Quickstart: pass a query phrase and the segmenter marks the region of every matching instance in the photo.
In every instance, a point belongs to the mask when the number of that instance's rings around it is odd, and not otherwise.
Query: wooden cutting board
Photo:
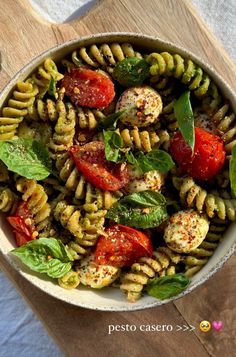
[[[218,273],[206,283],[187,296],[165,306],[139,312],[123,313],[96,312],[74,307],[48,296],[31,285],[9,266],[4,257],[0,255],[0,266],[26,300],[63,351],[68,356],[91,356],[95,354],[109,357],[118,354],[123,357],[155,356],[157,355],[169,357],[175,356],[231,356],[236,349],[234,334],[236,327],[236,311],[235,306],[236,288],[234,283],[236,275],[236,256],[232,257]],[[0,0],[0,50],[2,61],[2,69],[0,73],[0,89],[24,65],[41,52],[59,43],[93,33],[116,31],[125,31],[155,35],[165,40],[169,40],[187,48],[197,55],[202,57],[217,70],[236,91],[236,67],[219,43],[201,20],[188,0],[104,0],[99,2],[83,17],[71,22],[58,25],[45,22],[32,10],[26,0]],[[212,331],[204,333],[199,330],[199,323],[203,320],[223,320],[223,328],[220,332]],[[173,332],[140,332],[139,325],[173,325]],[[136,325],[136,332],[115,332],[108,335],[108,325]],[[196,327],[194,331],[176,331],[176,326],[189,325]]]

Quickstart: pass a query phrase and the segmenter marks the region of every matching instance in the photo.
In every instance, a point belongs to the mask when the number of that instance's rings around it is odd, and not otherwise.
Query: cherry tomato
[[[25,219],[27,218],[31,218],[32,220],[33,216],[29,209],[28,204],[27,202],[23,201],[17,206],[15,214],[17,216],[19,216]]]
[[[105,157],[105,152],[104,143],[99,141],[94,141],[81,146],[72,146],[69,151],[75,164],[79,171],[83,173],[85,179],[97,188],[104,190],[114,191],[118,190],[127,184],[129,180],[128,170],[124,165],[120,164],[116,164],[112,162],[107,161]]]
[[[135,229],[117,224],[119,225],[113,225],[105,229],[105,235],[99,237],[95,253],[95,262],[102,265],[106,264],[118,267],[130,266],[136,261],[140,258],[144,256],[151,256],[153,251],[151,240],[143,233]]]
[[[195,128],[195,145],[193,155],[191,149],[185,141],[181,133],[177,132],[173,137],[170,143],[170,150],[171,154],[174,159],[178,164],[184,173],[188,173],[191,177],[202,180],[208,180],[215,176],[219,170],[223,167],[225,160],[226,153],[225,152],[223,142],[221,138],[208,132],[201,128]]]
[[[14,229],[17,246],[20,246],[26,243],[31,240],[35,239],[36,238],[32,235],[35,230],[34,221],[33,223],[32,215],[30,212],[28,207],[27,202],[22,202],[17,208],[14,216],[8,216],[7,219],[13,228]]]
[[[30,239],[28,238],[30,237],[21,232],[17,231],[15,231],[15,238],[17,246],[19,247],[26,244],[28,242],[32,240],[32,238]]]
[[[65,89],[65,94],[70,97],[71,101],[76,105],[88,107],[93,108],[100,108],[107,107],[112,101],[115,95],[114,85],[112,81],[106,76],[102,74],[86,68],[83,67],[79,68],[74,68],[69,72],[67,72],[62,80],[62,85]]]

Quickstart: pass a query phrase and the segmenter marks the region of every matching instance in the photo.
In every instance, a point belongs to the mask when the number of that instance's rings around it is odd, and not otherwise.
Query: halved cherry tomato
[[[186,142],[180,132],[177,132],[173,137],[170,143],[170,151],[173,158],[178,164],[184,173],[188,174],[192,177],[198,179],[204,180],[208,180],[215,176],[219,170],[223,167],[225,160],[226,154],[224,148],[223,142],[219,136],[210,133],[201,128],[195,128],[195,145],[193,155],[191,149]]]
[[[118,267],[130,266],[136,261],[140,258],[144,256],[151,256],[153,251],[151,240],[143,233],[139,231],[132,228],[117,224],[106,228],[104,236],[100,236],[98,240],[95,252],[95,259],[96,263],[102,265],[106,264]]]
[[[28,236],[21,232],[17,231],[15,231],[15,237],[16,243],[18,247],[24,245],[28,242],[32,240],[32,238],[29,239],[29,236]]]
[[[75,104],[80,106],[84,106],[92,108],[100,108],[107,107],[112,101],[115,95],[114,85],[112,81],[106,76],[102,74],[86,68],[82,67],[80,68],[74,68],[69,72],[67,72],[62,80],[62,85],[65,89],[65,94],[70,97],[71,101]]]
[[[104,143],[99,141],[94,141],[81,146],[72,146],[69,151],[75,164],[79,171],[83,173],[85,179],[97,188],[104,190],[114,191],[118,190],[123,187],[128,183],[129,179],[128,170],[124,164],[116,164],[112,162],[107,161],[105,157],[105,152]]]
[[[28,204],[26,201],[21,201],[18,205],[16,209],[15,214],[17,216],[19,216],[25,219],[27,218],[31,218],[32,220],[33,216],[29,209]]]
[[[14,231],[17,231],[22,233],[30,237],[32,236],[33,231],[31,226],[25,223],[25,221],[22,217],[18,216],[11,216],[7,217],[7,219],[8,221],[14,229]]]
[[[30,213],[27,202],[21,202],[21,204],[17,206],[16,212],[14,216],[8,216],[7,219],[8,221],[14,229],[17,246],[20,246],[27,243],[27,242],[36,238],[33,235],[35,228],[31,213]]]

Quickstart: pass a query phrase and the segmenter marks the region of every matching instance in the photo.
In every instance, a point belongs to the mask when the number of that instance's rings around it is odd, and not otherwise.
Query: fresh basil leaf
[[[148,228],[152,228],[158,226],[167,219],[168,215],[166,210],[165,199],[160,193],[156,196],[157,192],[149,191],[144,191],[138,193],[132,194],[122,199],[109,210],[106,217],[118,223],[137,228],[147,229]]]
[[[58,240],[54,238],[38,238],[40,239],[30,241],[26,244],[11,251],[11,253],[20,258],[20,260],[32,270],[41,273],[45,273],[49,276],[53,278],[58,278],[62,277],[71,270],[72,263],[73,259],[62,243]]]
[[[135,157],[133,153],[131,151],[127,151],[125,154],[125,158],[127,161],[129,163],[135,166],[138,166],[138,162]]]
[[[180,293],[185,290],[190,283],[190,280],[183,274],[176,274],[172,275],[160,277],[157,277],[153,279],[150,280],[147,285],[147,292],[149,295],[162,300],[167,299],[174,296],[179,294]]]
[[[190,91],[185,91],[175,103],[174,106],[174,113],[177,120],[179,126],[179,130],[180,130],[185,140],[191,148],[193,152],[194,148],[195,142],[194,119],[194,118],[190,100]]]
[[[123,115],[126,111],[126,109],[124,109],[109,115],[103,119],[100,120],[97,129],[100,131],[104,129],[116,129],[117,122]]]
[[[231,189],[232,194],[235,199],[236,197],[236,144],[232,149],[232,155],[230,159],[229,169],[229,173]]]
[[[112,74],[114,79],[118,81],[120,84],[126,87],[129,87],[141,85],[149,75],[149,70],[150,66],[146,61],[145,59],[141,59],[136,57],[130,57],[118,62],[114,68],[113,74]]]
[[[49,176],[52,171],[52,165],[49,153],[45,146],[39,142],[35,140],[27,139],[16,139],[18,140],[6,141],[0,141],[0,158],[5,164],[9,170],[29,179],[41,180]]]
[[[160,193],[155,191],[148,190],[140,192],[134,193],[124,197],[123,199],[118,202],[120,202],[132,205],[132,206],[141,208],[144,207],[148,207],[165,206],[166,204],[166,200],[164,196]]]
[[[48,90],[49,95],[53,96],[55,99],[56,95],[56,81],[52,76],[51,79],[49,83]]]
[[[166,152],[162,150],[157,149],[153,149],[145,155],[142,151],[138,152],[135,156],[135,158],[139,167],[143,173],[145,173],[153,170],[157,170],[161,173],[165,173],[169,171],[175,165],[170,155]]]
[[[108,161],[117,162],[120,160],[121,156],[120,150],[118,150],[122,147],[123,143],[122,137],[117,133],[113,131],[104,131],[103,134],[104,134],[105,154],[106,158]]]

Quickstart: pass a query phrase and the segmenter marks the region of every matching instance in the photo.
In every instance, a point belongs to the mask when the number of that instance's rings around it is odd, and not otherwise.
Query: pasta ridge
[[[50,222],[49,218],[51,213],[51,208],[48,202],[48,197],[42,185],[38,184],[35,180],[22,177],[16,179],[16,189],[23,194],[22,199],[27,202],[29,209],[33,216],[36,226],[36,230],[39,232],[47,227]]]
[[[74,240],[68,243],[68,249],[71,254],[76,261],[81,259],[90,252],[90,248],[95,245],[98,238],[104,231],[104,227],[103,227],[105,220],[106,210],[98,210],[90,212],[83,212],[80,208],[73,205],[69,205],[66,201],[59,201],[54,210],[54,216],[56,220],[74,236]]]
[[[204,96],[207,92],[209,88],[210,83],[210,79],[208,75],[196,64],[192,60],[184,58],[178,54],[173,54],[173,55],[168,52],[163,52],[159,53],[152,53],[146,57],[147,62],[151,65],[150,70],[151,76],[162,76],[164,75],[169,76],[173,76],[178,79],[180,79],[182,83],[187,85],[190,91],[193,91],[196,96],[200,97]]]
[[[152,257],[144,257],[140,258],[138,262],[133,264],[129,272],[124,274],[120,287],[123,291],[127,293],[127,297],[130,302],[134,302],[140,298],[144,286],[148,283],[149,279],[159,276],[171,275],[175,274],[175,265],[180,262],[182,256],[172,251],[166,247],[159,247],[154,252]]]
[[[27,116],[29,108],[34,104],[35,98],[38,93],[38,87],[33,83],[31,79],[27,79],[25,82],[19,81],[16,86],[15,90],[13,91],[12,96],[8,101],[8,105],[2,108],[2,114],[0,117],[0,140],[7,140],[14,139],[17,129],[19,125],[23,120]]]
[[[188,207],[195,207],[199,213],[206,213],[209,218],[213,218],[216,214],[222,220],[228,219],[233,221],[236,217],[236,199],[228,198],[224,198],[220,196],[215,192],[209,193],[204,189],[197,185],[194,180],[190,177],[183,178],[173,177],[173,184],[175,188],[179,191],[179,195],[182,203],[186,203]]]

